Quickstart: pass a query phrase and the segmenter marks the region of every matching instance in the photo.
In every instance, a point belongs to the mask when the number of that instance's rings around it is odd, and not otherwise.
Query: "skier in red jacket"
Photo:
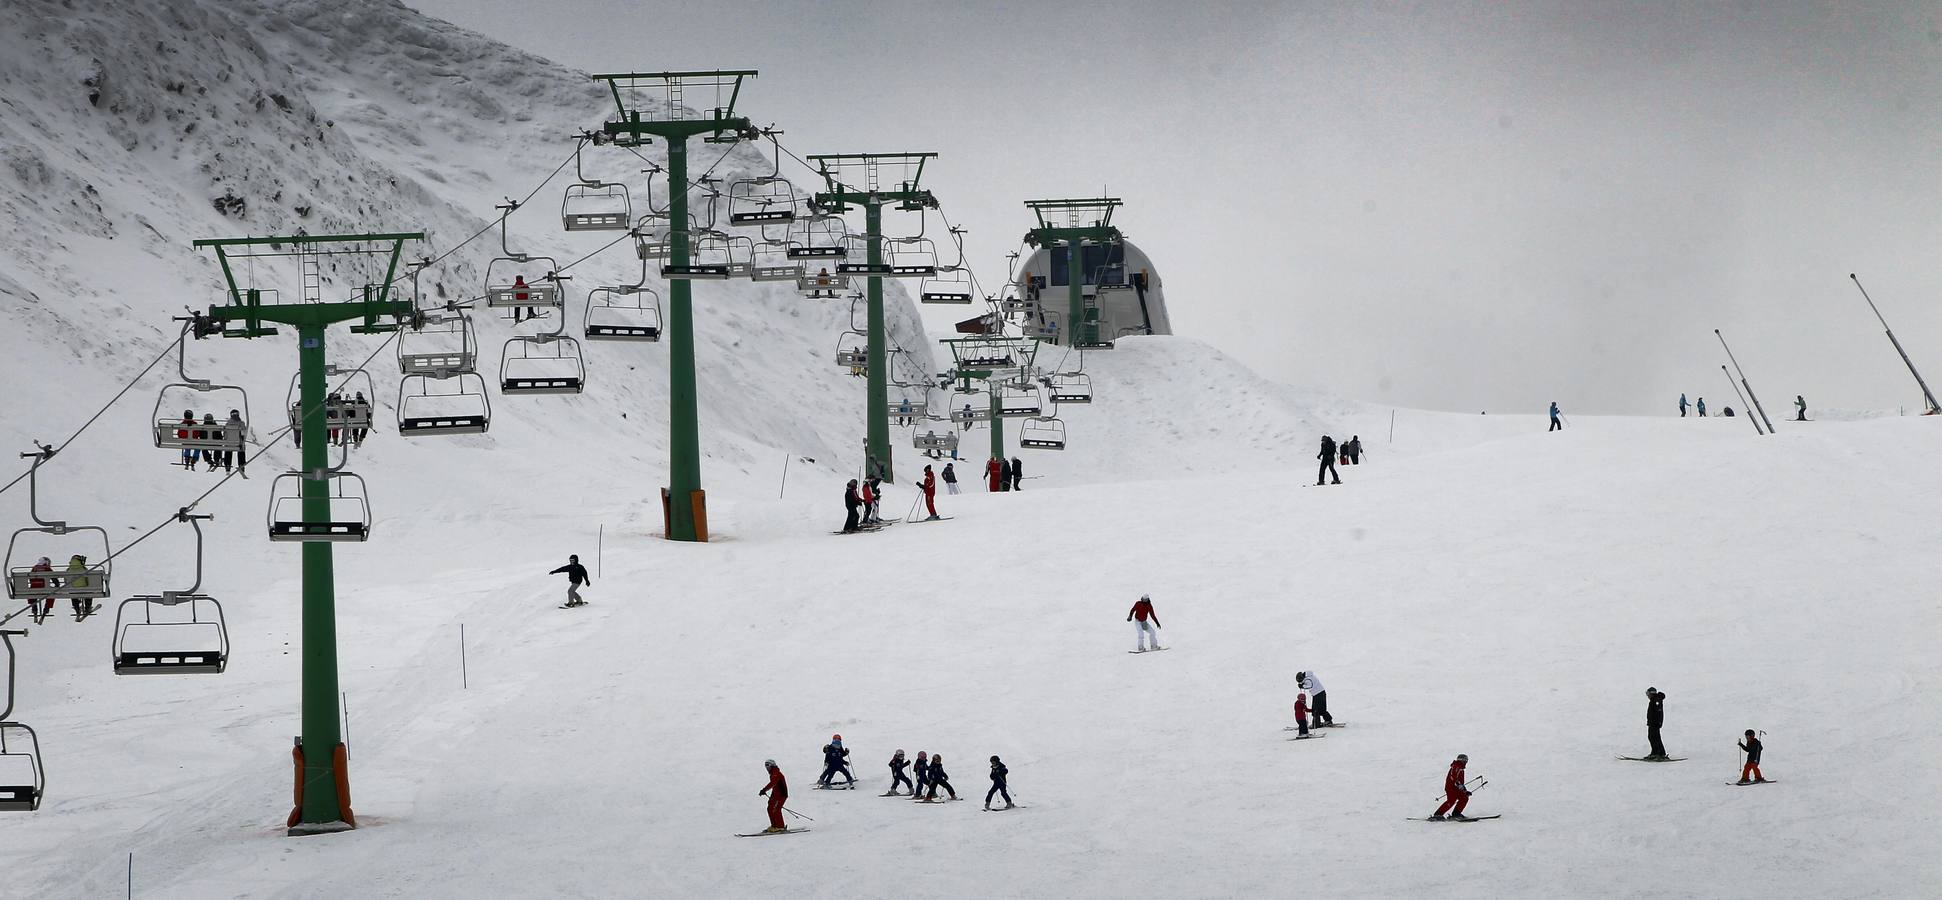
[[[991,493],[1000,491],[1001,463],[997,457],[992,457],[987,464],[986,472],[988,481],[988,489]]]
[[[1152,644],[1151,650],[1160,650],[1165,649],[1159,645],[1157,634],[1160,624],[1150,599],[1150,595],[1143,594],[1130,610],[1126,620],[1135,623],[1138,644],[1135,652],[1146,652],[1149,636]]]
[[[770,777],[768,784],[758,792],[758,795],[769,795],[767,810],[771,825],[762,833],[773,833],[786,831],[782,818],[782,810],[788,797],[788,787],[783,774],[773,759],[765,760],[765,765]]]
[[[1294,710],[1298,724],[1298,738],[1305,738],[1310,736],[1308,717],[1309,712],[1306,692],[1298,692],[1298,696],[1294,706]]]
[[[931,465],[926,465],[924,469],[924,478],[921,487],[928,512],[928,520],[935,520],[940,518],[936,510],[934,500],[936,489],[936,477]]]
[[[1466,768],[1467,764],[1467,754],[1459,754],[1451,764],[1446,776],[1445,787],[1446,799],[1429,819],[1431,821],[1444,821],[1446,811],[1450,820],[1463,821],[1468,818],[1462,813],[1472,792],[1467,786]]]

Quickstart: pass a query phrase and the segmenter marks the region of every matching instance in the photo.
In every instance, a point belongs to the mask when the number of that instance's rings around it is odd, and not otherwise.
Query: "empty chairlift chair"
[[[825,215],[806,218],[799,218],[792,222],[788,232],[786,257],[795,260],[844,260],[849,254],[847,225],[840,216]]]
[[[999,416],[1007,418],[1024,418],[1041,416],[1043,409],[1042,397],[1036,386],[1026,385],[1009,385],[1001,389],[999,401]]]
[[[532,336],[516,336],[507,342],[502,352],[500,375],[501,394],[515,395],[580,394],[585,387],[585,365],[578,342],[573,338],[558,334],[543,334]]]
[[[477,361],[477,340],[469,315],[458,311],[425,314],[419,328],[401,330],[398,334],[398,357],[401,375],[424,375],[440,378],[476,371]]]
[[[969,273],[958,269],[957,271],[941,271],[932,277],[926,278],[920,283],[919,294],[920,302],[930,304],[971,304],[974,298]]]
[[[798,200],[790,183],[779,177],[768,176],[732,182],[730,186],[729,207],[729,225],[742,227],[753,226],[786,225],[794,222]]]
[[[1061,373],[1052,375],[1048,381],[1052,402],[1057,403],[1089,404],[1092,400],[1092,384],[1089,376],[1083,373]]]
[[[158,595],[136,595],[124,601],[118,609],[112,651],[113,667],[116,674],[217,674],[225,670],[230,648],[220,603],[199,591],[202,578],[202,537],[198,520],[206,517],[179,513],[177,519],[196,526],[196,582],[186,591],[165,591]],[[139,621],[131,615],[131,607],[139,609]]]
[[[630,286],[596,288],[589,294],[583,332],[588,340],[654,342],[660,340],[662,325],[658,294],[649,289]]]
[[[0,721],[0,812],[25,812],[37,810],[44,794],[45,782],[37,736],[31,728],[23,724],[9,721]]]
[[[1036,449],[1063,450],[1066,446],[1066,435],[1064,423],[1055,416],[1043,416],[1026,419],[1020,426],[1019,443],[1021,447]]]
[[[934,241],[920,237],[886,239],[884,247],[889,266],[888,276],[900,278],[933,278],[939,273],[938,258]]]
[[[331,472],[326,475],[324,488],[328,505],[327,519],[323,521],[307,521],[304,511],[303,487],[310,481],[303,473],[291,472],[279,475],[273,483],[268,518],[269,540],[280,542],[360,542],[368,539],[372,524],[366,487],[362,477],[350,472]]]
[[[423,375],[408,375],[401,380],[397,415],[400,434],[406,436],[428,436],[484,433],[488,430],[491,413],[487,385],[483,377],[475,372],[440,378]]]
[[[705,230],[695,232],[690,243],[690,261],[683,266],[665,262],[660,269],[663,278],[670,280],[723,280],[740,275],[748,275],[753,244],[750,238],[732,236],[719,231]]]
[[[561,211],[564,229],[569,232],[592,231],[621,231],[629,229],[632,223],[631,201],[625,185],[593,181],[568,185],[563,198]]]

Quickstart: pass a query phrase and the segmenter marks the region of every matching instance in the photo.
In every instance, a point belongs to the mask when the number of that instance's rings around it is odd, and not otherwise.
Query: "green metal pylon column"
[[[334,767],[337,750],[341,743],[335,609],[333,548],[329,542],[307,541],[302,544],[302,593],[301,632],[303,791],[296,830],[331,830],[349,826],[347,811],[340,804]],[[325,325],[321,322],[299,325],[300,409],[303,520],[307,523],[331,522],[330,486],[327,477],[330,445],[324,408],[327,392]]]
[[[990,399],[991,456],[995,458],[1003,458],[1006,453],[1004,441],[1004,420],[1000,415],[1001,408],[1000,389],[996,384],[986,381]]]
[[[882,276],[873,274],[867,278],[867,398],[866,403],[867,427],[866,450],[879,461],[885,482],[895,483],[887,397],[887,368],[886,333]],[[883,264],[882,245],[882,201],[865,202],[866,221],[867,262],[873,272],[880,271]]]
[[[686,279],[672,279],[670,284],[666,334],[669,346],[670,374],[670,472],[667,540],[698,541],[693,495],[701,489],[700,460],[691,283]],[[668,181],[670,192],[670,264],[684,267],[690,263],[686,137],[670,135],[667,139]]]
[[[1084,305],[1082,268],[1083,256],[1083,244],[1079,239],[1067,241],[1067,271],[1069,287],[1069,305],[1068,320],[1064,342],[1069,347],[1088,342],[1081,332],[1086,326],[1083,319]]]

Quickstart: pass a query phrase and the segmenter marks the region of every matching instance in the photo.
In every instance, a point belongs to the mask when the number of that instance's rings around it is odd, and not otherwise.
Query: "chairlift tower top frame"
[[[865,210],[866,263],[872,273],[867,278],[867,325],[866,452],[880,462],[885,479],[895,483],[889,416],[886,352],[887,337],[882,288],[883,253],[882,212],[885,204],[894,203],[899,211],[920,211],[939,207],[935,195],[920,185],[925,164],[939,156],[934,152],[897,152],[885,153],[809,155],[807,159],[824,179],[826,190],[814,193],[813,204],[827,213],[840,214],[860,205]],[[899,166],[901,178],[887,189],[882,183],[883,168]],[[851,173],[861,174],[861,186],[853,185],[843,177]]]
[[[668,266],[685,267],[691,264],[689,192],[692,185],[687,174],[687,139],[698,136],[710,143],[730,143],[759,136],[749,119],[734,114],[744,80],[758,76],[754,69],[595,74],[592,79],[606,83],[616,105],[617,118],[604,123],[600,133],[617,146],[640,146],[651,137],[661,137],[667,144],[669,199]],[[662,335],[669,349],[670,479],[663,497],[665,537],[670,540],[707,541],[705,496],[701,483],[691,280],[671,280]],[[684,91],[695,87],[714,91],[717,104],[704,112],[689,110],[684,104]],[[660,110],[645,107],[658,102]]]
[[[1037,217],[1038,225],[1027,232],[1024,239],[1028,245],[1050,249],[1057,244],[1064,243],[1067,255],[1068,285],[1068,315],[1062,338],[1067,345],[1098,343],[1097,322],[1084,321],[1083,264],[1083,244],[1090,243],[1103,245],[1122,242],[1123,234],[1110,223],[1114,212],[1124,201],[1115,197],[1027,200],[1024,205]]]
[[[324,408],[327,392],[326,327],[350,320],[353,333],[391,332],[413,319],[415,308],[411,298],[393,299],[399,261],[406,241],[424,240],[422,232],[227,238],[196,240],[193,247],[214,249],[228,287],[227,304],[210,307],[206,324],[197,322],[196,337],[206,337],[220,324],[222,336],[250,339],[278,334],[272,323],[295,327],[298,333],[302,449],[302,508],[305,522],[330,521],[329,448]],[[302,547],[302,735],[299,740],[304,790],[288,821],[291,834],[336,831],[356,827],[348,801],[348,772],[338,761],[343,754],[339,700],[333,553],[330,543],[308,541]],[[298,257],[304,285],[300,303],[263,303],[260,289],[238,285],[231,260],[266,257]],[[323,300],[320,259],[338,256],[387,256],[383,278],[347,300]]]

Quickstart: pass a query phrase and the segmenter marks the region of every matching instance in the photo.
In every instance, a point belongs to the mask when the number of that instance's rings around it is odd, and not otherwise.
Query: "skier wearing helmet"
[[[817,788],[832,788],[832,778],[839,774],[847,779],[846,787],[853,789],[855,785],[855,779],[848,770],[847,761],[849,750],[843,746],[841,734],[833,734],[830,742],[822,748],[825,762],[824,770],[817,780]]]
[[[1430,821],[1445,821],[1447,811],[1449,820],[1466,821],[1467,817],[1462,813],[1472,792],[1467,785],[1467,754],[1458,754],[1451,764],[1447,774],[1444,787],[1446,795],[1446,799],[1429,818]]]
[[[788,787],[785,778],[773,758],[764,761],[770,779],[767,785],[758,791],[758,796],[768,795],[767,809],[770,825],[762,833],[778,833],[786,830],[782,819],[781,812],[788,798]]]
[[[1311,711],[1315,727],[1333,727],[1333,715],[1329,712],[1326,689],[1317,676],[1311,671],[1297,671],[1297,682],[1300,689],[1309,693],[1312,698]]]
[[[1158,642],[1157,634],[1160,624],[1148,594],[1143,594],[1133,606],[1127,617],[1127,621],[1135,623],[1136,629],[1137,648],[1134,652],[1146,652],[1149,638],[1152,644],[1151,649],[1156,651],[1164,649]]]
[[[898,796],[898,785],[904,785],[910,787],[912,796],[916,793],[916,787],[904,770],[910,766],[910,762],[906,758],[904,749],[897,749],[888,764],[893,776],[893,782],[889,791],[882,796]]]

